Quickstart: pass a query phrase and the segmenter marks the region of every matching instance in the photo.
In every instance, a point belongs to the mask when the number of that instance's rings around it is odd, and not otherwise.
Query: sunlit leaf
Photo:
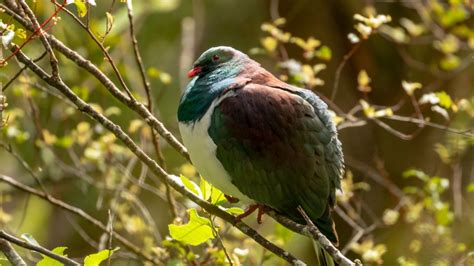
[[[466,191],[469,192],[474,192],[474,183],[471,183],[467,186]]]
[[[458,56],[450,54],[445,57],[441,59],[440,64],[441,68],[444,70],[448,71],[453,70],[459,67],[461,60]]]
[[[190,245],[196,246],[214,238],[210,220],[206,218],[202,217],[198,215],[196,209],[188,209],[189,217],[189,223],[182,225],[178,225],[170,224],[169,226],[170,236],[174,239]]]
[[[417,82],[410,82],[403,80],[402,82],[402,86],[405,91],[408,95],[413,95],[414,91],[418,89],[422,88],[422,84]]]
[[[202,197],[204,200],[208,200],[211,196],[212,190],[212,185],[208,183],[205,179],[201,177],[200,180],[200,189],[202,196]]]
[[[448,109],[452,106],[453,102],[450,96],[444,91],[440,91],[442,92],[437,92],[434,94],[438,97],[439,101],[439,105],[447,109]]]
[[[112,29],[114,22],[114,17],[111,13],[107,12],[106,13],[106,19],[107,17],[106,24],[106,32],[112,31],[110,30]]]
[[[382,25],[379,30],[382,34],[383,33],[389,37],[395,42],[400,43],[406,43],[409,41],[409,37],[406,34],[403,28],[399,27],[393,27],[386,25]]]
[[[139,119],[135,119],[131,121],[128,129],[129,133],[131,133],[132,134],[137,132],[144,124],[145,123],[141,120]]]
[[[404,27],[411,36],[416,37],[424,33],[426,29],[425,28],[423,25],[424,24],[417,24],[415,23],[411,20],[407,18],[401,18],[400,20],[400,24]]]
[[[192,192],[200,197],[202,197],[202,195],[200,191],[200,187],[195,183],[193,182],[183,175],[180,175],[180,178],[184,186]]]
[[[104,113],[106,116],[119,115],[121,114],[121,109],[115,106],[111,106],[106,109]]]
[[[444,53],[449,55],[450,54],[456,53],[459,49],[460,45],[460,43],[457,37],[451,34],[449,34],[442,40],[438,40],[433,42],[434,47],[440,51]]]
[[[24,29],[20,28],[18,28],[15,33],[15,36],[21,39],[26,39],[27,35],[26,31]]]
[[[316,50],[314,54],[315,54],[316,57],[322,60],[329,61],[332,57],[332,53],[331,49],[327,46],[322,46],[322,47]]]
[[[211,190],[211,203],[215,205],[219,205],[223,204],[227,201],[224,195],[224,193],[215,187],[213,186]]]
[[[371,91],[371,87],[369,86],[371,81],[371,80],[366,71],[364,70],[360,70],[357,78],[358,84],[358,90],[362,92],[367,93]]]
[[[436,145],[435,143],[435,150],[439,156],[442,161],[447,164],[450,163],[451,160],[450,157],[451,156],[449,151],[447,147],[441,144],[437,143]]]
[[[112,250],[103,250],[98,252],[94,254],[88,255],[84,260],[84,266],[99,266],[101,262],[102,262],[108,259],[115,251],[119,250],[119,248],[116,248]]]
[[[44,255],[41,255],[44,257],[35,265],[38,266],[63,266],[64,264],[56,260],[51,258]],[[64,251],[68,248],[66,247],[57,247],[53,249],[52,252],[58,255],[65,256],[64,253]]]
[[[264,49],[271,53],[275,51],[277,47],[278,43],[276,39],[272,37],[266,37],[261,39],[261,43]]]
[[[227,208],[226,211],[227,212],[234,215],[239,215],[244,213],[245,211],[243,209],[236,207],[230,207],[232,208]]]
[[[393,225],[397,222],[400,215],[399,211],[391,209],[386,209],[384,212],[383,216],[383,220],[384,224],[389,225]]]

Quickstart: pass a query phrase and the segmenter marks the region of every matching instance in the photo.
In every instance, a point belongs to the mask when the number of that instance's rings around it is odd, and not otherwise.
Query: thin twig
[[[334,101],[335,98],[337,93],[341,74],[343,69],[345,65],[348,61],[358,49],[361,45],[362,42],[357,42],[346,55],[344,55],[343,59],[336,69],[334,83],[333,89],[331,95],[331,101]]]
[[[309,237],[314,240],[320,243],[323,248],[333,257],[334,261],[342,265],[357,265],[349,259],[344,256],[315,226],[310,224],[306,225],[299,224],[284,216],[270,209],[266,209],[265,213],[269,215],[281,224],[293,231]]]
[[[25,185],[17,181],[13,178],[5,175],[0,174],[0,181],[7,183],[12,186],[18,189],[43,199],[56,206],[60,208],[76,215],[86,220],[103,231],[108,232],[108,227],[98,220],[94,218],[83,210],[79,208],[73,206],[51,196],[49,196],[41,191],[35,189]],[[114,231],[115,239],[116,239],[127,248],[139,255],[145,259],[152,262],[158,263],[158,260],[143,252],[142,249],[132,243],[127,239],[121,235]]]
[[[132,0],[127,1],[128,18],[129,20],[130,36],[132,41],[132,45],[134,52],[136,63],[139,69],[140,74],[146,95],[147,101],[147,107],[150,113],[154,116],[153,107],[153,103],[151,90],[150,83],[147,78],[145,69],[138,45],[138,41],[135,34],[135,30],[133,10],[133,4]],[[152,141],[158,163],[162,167],[166,170],[165,160],[160,147],[159,140],[159,135],[153,127],[149,125],[151,132]],[[173,218],[177,218],[177,210],[175,205],[175,201],[172,195],[168,184],[165,182],[165,187],[166,191],[167,201]]]
[[[44,185],[41,180],[29,165],[20,155],[13,151],[12,147],[9,145],[7,145],[2,142],[0,142],[0,147],[14,157],[21,165],[33,178],[44,194],[48,195],[48,193]]]
[[[13,75],[13,77],[2,87],[3,92],[5,92],[8,87],[23,73],[23,71],[27,69],[26,65],[25,67],[24,65],[17,73]],[[37,58],[32,61],[37,62],[44,58],[47,54],[47,52],[42,52],[44,53]],[[0,59],[1,61],[1,57],[0,55]]]
[[[100,69],[87,59],[83,58],[80,54],[64,45],[63,43],[50,34],[44,33],[44,35],[50,42],[52,46],[66,57],[98,79],[111,94],[120,101],[138,114],[160,134],[170,145],[189,161],[190,159],[187,149],[183,146],[169,130],[164,126],[162,122],[152,115],[146,107],[141,103],[129,98],[120,91],[116,86]],[[5,5],[0,4],[0,7],[4,9],[6,13],[10,15],[27,29],[31,31],[34,29],[31,24]]]
[[[27,264],[15,250],[7,240],[1,239],[0,242],[0,249],[3,253],[9,262],[14,266],[27,266]]]
[[[210,220],[211,222],[211,226],[213,233],[216,237],[221,246],[226,258],[227,258],[228,262],[230,266],[233,266],[233,263],[231,258],[224,244],[220,235],[215,226],[213,218],[211,216]]]
[[[50,63],[52,71],[52,77],[54,78],[58,78],[59,76],[59,72],[58,61],[52,49],[48,39],[45,36],[43,32],[42,26],[44,26],[45,25],[40,25],[35,15],[28,5],[24,0],[19,0],[20,5],[21,5],[35,28],[34,32],[38,32],[38,33],[43,44],[50,57]],[[60,9],[61,9],[65,6],[66,2],[66,0],[62,3],[64,4],[60,5]],[[54,13],[52,17],[56,16],[55,15]],[[19,47],[17,51],[19,51]]]
[[[79,18],[70,11],[68,9],[64,9],[65,12],[70,16],[88,33],[91,38],[97,45],[105,56],[107,60],[110,64],[122,87],[125,91],[127,95],[130,99],[135,100],[135,99],[131,91],[128,87],[113,59],[108,51],[104,46],[102,42],[100,42],[88,26],[88,25],[84,24]],[[56,1],[52,1],[55,5],[60,6]]]
[[[54,259],[64,264],[65,265],[71,265],[76,266],[80,265],[80,264],[73,260],[64,256],[58,255],[47,249],[38,245],[34,245],[27,242],[21,239],[9,234],[2,230],[0,230],[0,238],[19,246],[20,246],[26,249],[32,250]]]

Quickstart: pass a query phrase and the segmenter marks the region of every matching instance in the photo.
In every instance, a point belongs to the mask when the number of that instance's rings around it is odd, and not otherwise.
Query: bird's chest
[[[240,191],[232,182],[232,178],[223,166],[216,156],[216,149],[217,147],[209,135],[208,131],[210,126],[212,113],[217,102],[213,102],[202,118],[198,121],[194,123],[179,123],[180,132],[184,143],[188,150],[192,162],[201,175],[214,186],[226,194],[240,199],[243,203],[253,203],[253,200],[244,195]]]

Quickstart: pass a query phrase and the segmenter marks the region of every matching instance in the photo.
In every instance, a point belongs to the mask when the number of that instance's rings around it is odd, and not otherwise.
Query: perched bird
[[[203,53],[195,62],[188,76],[192,79],[186,88],[179,104],[178,112],[179,128],[183,141],[189,152],[191,160],[197,169],[209,182],[229,196],[250,204],[250,210],[264,206],[268,206],[298,223],[305,224],[305,220],[296,208],[300,205],[323,234],[334,243],[338,244],[338,238],[330,212],[336,201],[336,189],[340,189],[340,182],[344,166],[341,144],[326,104],[311,91],[293,86],[281,81],[245,54],[231,47],[221,46],[211,48]]]

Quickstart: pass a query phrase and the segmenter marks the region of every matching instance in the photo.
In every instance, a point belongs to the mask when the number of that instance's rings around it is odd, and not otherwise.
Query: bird
[[[336,202],[336,190],[341,189],[341,179],[344,172],[344,162],[342,148],[335,125],[326,103],[310,90],[296,87],[280,80],[243,52],[228,46],[217,46],[207,50],[195,61],[187,76],[191,79],[180,99],[177,114],[179,129],[183,142],[187,149],[192,163],[205,179],[225,194],[228,199],[237,199],[249,206],[249,211],[259,210],[258,220],[260,221],[264,206],[272,209],[297,223],[306,224],[302,215],[298,210],[299,205],[318,228],[337,247],[338,238],[331,212]]]

